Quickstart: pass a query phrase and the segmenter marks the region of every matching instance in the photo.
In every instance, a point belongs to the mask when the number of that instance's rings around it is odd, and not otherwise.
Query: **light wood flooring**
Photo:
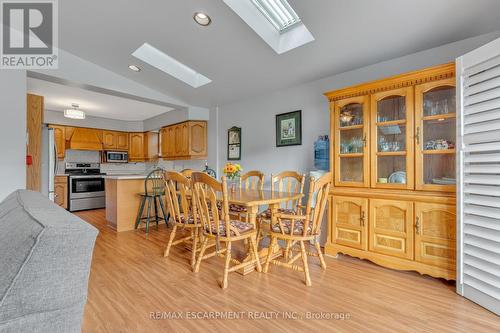
[[[500,332],[500,318],[456,294],[454,284],[410,272],[401,272],[383,268],[369,262],[348,257],[326,258],[328,267],[326,271],[321,270],[315,258],[310,259],[312,287],[305,287],[302,273],[271,265],[269,274],[253,272],[245,277],[233,272],[229,276],[229,286],[225,291],[220,288],[217,281],[222,276],[223,260],[216,257],[202,263],[199,274],[192,274],[189,263],[190,253],[182,247],[174,248],[169,258],[165,259],[162,255],[170,230],[163,224],[151,227],[149,237],[142,230],[117,233],[106,226],[104,209],[77,213],[82,218],[98,228],[100,232],[95,245],[89,284],[88,301],[85,310],[82,333],[109,332],[354,332]],[[244,319],[185,319],[189,316],[209,315],[213,311],[249,311],[239,315]],[[334,312],[347,314],[348,318],[343,320],[327,319],[306,319],[307,312],[321,313],[332,317]],[[176,312],[177,319],[151,319],[151,312]],[[275,316],[279,319],[264,319],[263,316]]]

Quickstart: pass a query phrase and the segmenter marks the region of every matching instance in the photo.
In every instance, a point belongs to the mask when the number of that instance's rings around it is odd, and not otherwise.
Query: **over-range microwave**
[[[127,152],[111,151],[106,151],[106,162],[109,163],[127,163],[128,161],[128,154]]]

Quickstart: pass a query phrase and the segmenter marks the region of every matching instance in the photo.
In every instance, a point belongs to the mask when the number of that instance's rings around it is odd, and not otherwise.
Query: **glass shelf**
[[[334,154],[337,167],[335,171],[335,184],[338,186],[345,186],[364,187],[369,185],[367,173],[369,169],[369,149],[367,149],[367,138],[369,119],[369,115],[366,109],[369,104],[369,100],[368,96],[362,96],[360,97],[354,97],[344,101],[345,104],[335,106],[335,147]]]
[[[372,127],[372,159],[373,173],[372,171],[371,182],[372,187],[381,188],[412,188],[414,177],[411,173],[408,177],[407,174],[408,170],[413,160],[413,141],[409,142],[413,131],[413,104],[408,104],[413,100],[407,96],[413,96],[413,87],[394,89],[389,92],[382,92],[373,95],[374,101],[372,102],[373,112],[372,120],[374,123]]]
[[[455,87],[447,86],[441,86],[433,89],[429,91],[424,93],[423,102],[423,116],[425,117],[429,116],[442,115],[451,113],[455,113],[456,108],[455,95]]]
[[[340,174],[340,180],[343,182],[350,182],[361,183],[364,181],[363,176],[363,156],[359,157],[349,157],[340,159],[340,170],[343,170]]]
[[[389,96],[377,102],[377,113],[376,122],[378,123],[394,121],[401,120],[406,121],[406,100],[405,96]]]
[[[402,155],[400,156],[378,156],[377,161],[377,183],[384,184],[407,184],[406,169],[406,155]]]
[[[416,127],[417,144],[416,155],[416,188],[421,190],[444,191],[454,191],[456,180],[455,168],[456,120],[455,89],[453,80],[442,80],[444,81],[424,84],[417,86],[416,91],[417,106],[416,115],[417,120]]]

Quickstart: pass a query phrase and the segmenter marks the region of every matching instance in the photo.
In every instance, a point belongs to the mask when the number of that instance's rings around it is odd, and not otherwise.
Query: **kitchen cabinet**
[[[159,157],[159,133],[157,132],[147,132],[145,133],[144,144],[145,144],[144,153],[145,159],[148,161],[154,161],[158,159]]]
[[[185,122],[165,127],[160,132],[162,144],[161,147],[162,158],[173,160],[184,160],[205,158],[207,155],[207,121],[188,121]]]
[[[63,126],[52,125],[48,126],[53,129],[54,133],[54,139],[57,151],[57,158],[60,159],[64,159],[65,155],[66,145],[66,135],[65,130],[67,129]]]
[[[159,132],[147,132],[143,133],[129,133],[129,162],[138,162],[153,161],[159,158]]]
[[[207,121],[191,121],[188,123],[189,129],[189,136],[188,155],[192,158],[203,158],[207,156]]]
[[[351,197],[337,196],[333,197],[331,210],[335,222],[332,237],[335,243],[363,250],[367,250],[368,216],[368,199]]]
[[[129,138],[128,133],[124,132],[116,132],[116,149],[119,150],[128,150],[129,146]]]
[[[68,208],[68,177],[66,176],[55,176],[54,185],[54,202],[58,205],[66,209]]]
[[[128,150],[129,146],[129,138],[128,133],[115,131],[110,131],[104,130],[102,136],[103,134],[103,150]]]
[[[129,161],[132,162],[141,162],[145,160],[144,142],[144,133],[129,133]]]

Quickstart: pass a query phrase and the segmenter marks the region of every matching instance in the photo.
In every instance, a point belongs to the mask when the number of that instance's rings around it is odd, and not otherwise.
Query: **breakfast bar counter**
[[[134,229],[141,198],[139,194],[144,192],[145,180],[147,176],[146,174],[124,174],[120,175],[110,175],[104,176],[105,180],[106,200],[106,219],[109,226],[118,232],[129,231]]]

